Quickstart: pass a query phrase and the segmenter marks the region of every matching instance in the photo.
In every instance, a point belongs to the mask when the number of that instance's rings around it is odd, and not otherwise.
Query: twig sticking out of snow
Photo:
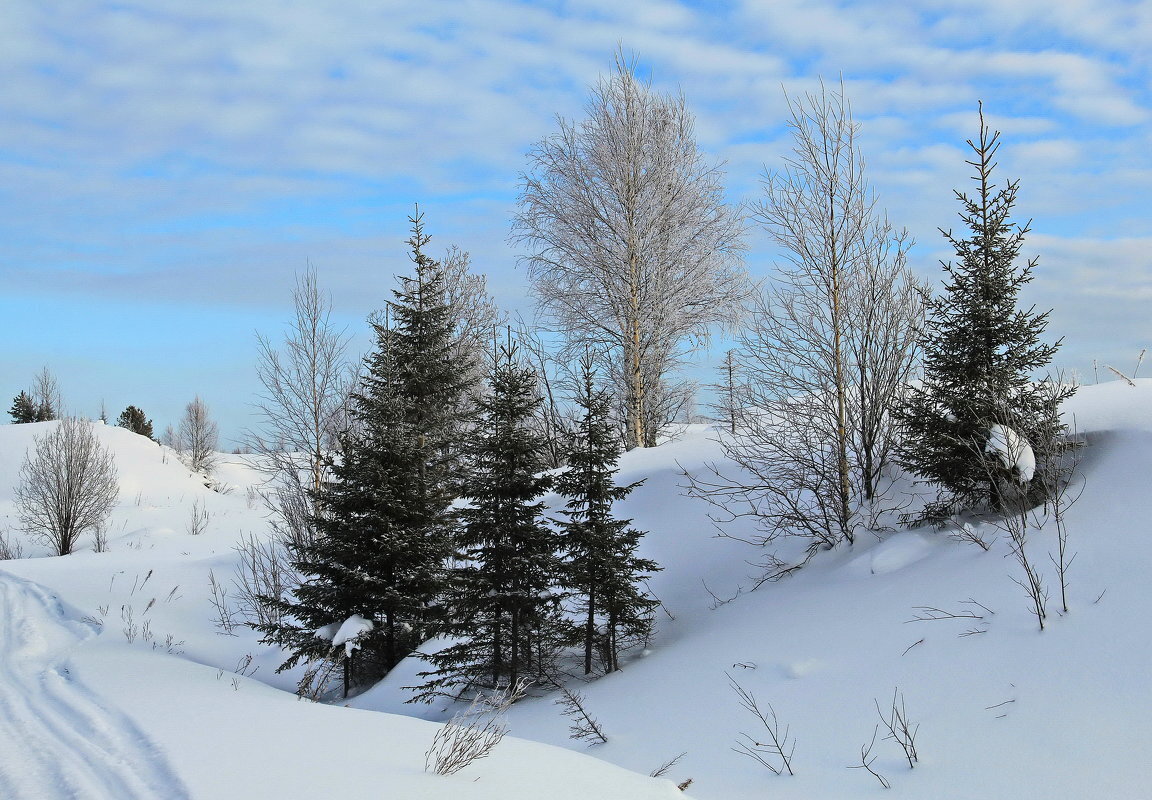
[[[760,742],[743,731],[740,735],[745,741],[739,741],[731,750],[752,758],[778,776],[786,769],[789,775],[794,775],[791,765],[795,747],[795,740],[789,742],[789,727],[785,725],[781,731],[781,725],[771,704],[767,704],[766,710],[761,709],[756,698],[728,674],[729,684],[740,700],[742,706],[759,720],[768,734],[769,742]]]
[[[591,717],[584,706],[584,696],[560,686],[561,696],[556,702],[564,708],[562,714],[572,719],[573,723],[570,727],[570,738],[587,741],[591,744],[600,744],[607,743],[608,739],[598,721]]]
[[[886,739],[893,739],[902,749],[911,769],[919,759],[915,745],[915,738],[918,731],[919,725],[912,725],[909,721],[904,701],[903,695],[896,689],[894,693],[890,711],[887,717],[881,709],[877,701],[873,700],[882,723],[888,732]]]
[[[687,755],[687,751],[684,751],[660,765],[658,768],[649,773],[650,777],[656,778],[661,777],[680,761],[683,757]]]
[[[1115,368],[1109,365],[1105,365],[1106,368],[1128,383],[1129,386],[1135,387],[1136,385],[1133,380]]]
[[[891,788],[891,785],[883,775],[875,771],[871,766],[876,757],[871,755],[871,751],[875,743],[876,736],[878,732],[878,726],[874,726],[873,734],[870,742],[866,745],[861,745],[861,751],[860,764],[852,765],[847,768],[853,769],[864,769],[876,778],[885,789]]]

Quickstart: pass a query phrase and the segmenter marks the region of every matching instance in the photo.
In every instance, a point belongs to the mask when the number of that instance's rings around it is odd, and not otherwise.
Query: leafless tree
[[[736,435],[723,437],[726,454],[739,468],[739,475],[693,476],[693,490],[733,514],[759,517],[765,542],[782,532],[806,534],[820,547],[854,540],[859,523],[875,515],[895,430],[890,410],[911,375],[915,356],[916,326],[922,314],[922,289],[907,267],[908,234],[893,227],[881,212],[864,176],[864,162],[856,140],[858,129],[842,86],[831,90],[821,86],[820,92],[789,100],[794,147],[783,171],[765,176],[765,197],[754,214],[779,246],[783,257],[773,278],[753,301],[733,362],[741,377],[733,404],[740,409]]]
[[[560,356],[555,345],[551,346],[545,338],[548,332],[521,319],[516,319],[514,335],[520,345],[524,360],[536,374],[542,401],[532,421],[544,444],[547,468],[564,467],[568,445],[568,435],[572,428],[574,413],[570,403],[565,400],[575,385],[574,361]]]
[[[583,121],[558,120],[559,131],[538,143],[529,156],[529,170],[524,176],[512,238],[532,248],[525,260],[540,308],[580,351],[587,345],[615,365],[629,447],[654,445],[657,432],[648,408],[654,383],[671,374],[686,351],[707,341],[711,326],[732,318],[748,289],[740,261],[742,249],[742,218],[737,210],[724,204],[720,165],[706,161],[696,147],[693,118],[682,96],[661,95],[635,77],[635,64],[618,52],[614,71],[593,87]]]
[[[1066,435],[1059,437],[1043,437],[1035,448],[1039,474],[1035,478],[1041,482],[1041,491],[1045,499],[1043,511],[1047,519],[1056,527],[1057,543],[1056,554],[1049,557],[1055,569],[1060,588],[1061,611],[1068,614],[1068,574],[1077,554],[1069,550],[1067,510],[1078,501],[1084,490],[1084,477],[1080,467],[1080,448],[1083,444],[1073,420],[1071,428],[1066,428]],[[1058,373],[1044,384],[1053,417],[1057,418],[1059,399],[1065,395],[1068,382],[1062,373]],[[1140,362],[1145,354],[1141,351]]]
[[[187,467],[196,472],[210,472],[215,464],[218,445],[218,426],[210,417],[208,406],[197,396],[187,406],[176,433],[177,450]]]
[[[15,500],[20,520],[26,531],[47,541],[59,555],[68,555],[83,531],[104,524],[118,495],[117,471],[112,453],[102,446],[86,420],[65,418],[46,434],[34,437],[34,451],[26,455],[19,472],[20,481],[16,489]]]
[[[161,444],[179,453],[181,449],[181,445],[175,429],[171,424],[168,424],[162,434],[160,440]]]
[[[725,357],[719,368],[721,381],[711,386],[717,393],[717,399],[712,408],[716,415],[714,420],[723,425],[730,435],[735,435],[737,430],[739,411],[738,372],[735,360],[735,351],[730,349],[725,353]]]
[[[36,409],[37,421],[48,421],[58,419],[63,412],[63,403],[58,381],[49,368],[45,366],[35,376],[30,393],[31,397]]]
[[[265,335],[257,334],[257,376],[263,388],[254,403],[261,430],[247,432],[244,439],[253,451],[264,456],[264,463],[279,482],[294,486],[300,484],[318,492],[324,483],[327,462],[336,445],[338,426],[347,392],[348,369],[345,358],[348,336],[331,322],[331,301],[319,288],[315,269],[310,267],[297,276],[293,294],[294,316],[280,344]]]
[[[468,377],[470,385],[477,386],[482,384],[490,354],[493,331],[504,328],[508,322],[506,314],[500,310],[488,290],[486,276],[472,271],[470,254],[453,245],[441,260],[446,288],[445,298],[451,310],[457,351],[471,366],[472,372]]]

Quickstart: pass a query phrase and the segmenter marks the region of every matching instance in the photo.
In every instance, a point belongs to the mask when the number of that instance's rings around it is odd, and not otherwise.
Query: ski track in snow
[[[0,799],[9,800],[186,800],[189,796],[178,777],[134,722],[110,706],[68,672],[65,662],[73,646],[95,634],[91,626],[69,616],[58,599],[39,585],[0,571]]]

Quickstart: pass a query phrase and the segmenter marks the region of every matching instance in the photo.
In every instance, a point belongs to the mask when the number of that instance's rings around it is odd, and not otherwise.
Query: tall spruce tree
[[[963,237],[941,230],[957,254],[956,262],[943,263],[946,277],[943,294],[931,300],[922,339],[923,383],[911,388],[898,414],[903,434],[898,456],[904,467],[940,485],[947,493],[945,505],[986,502],[991,508],[1001,508],[1006,481],[1025,482],[995,453],[987,453],[995,424],[1012,429],[1038,452],[1052,452],[1046,445],[1062,431],[1057,406],[1074,390],[1040,385],[1032,381],[1033,372],[1047,365],[1060,345],[1041,342],[1050,313],[1018,308],[1018,291],[1032,279],[1037,258],[1019,267],[1016,261],[1029,228],[1010,221],[1019,183],[1012,179],[999,188],[992,179],[1000,136],[985,124],[981,106],[979,139],[966,141],[975,156],[966,162],[974,168],[977,191],[974,198],[956,190],[967,235]]]
[[[21,391],[14,399],[11,407],[9,413],[12,418],[13,424],[23,424],[42,421],[38,419],[37,408],[31,397],[25,391]]]
[[[660,568],[654,561],[637,557],[636,551],[643,534],[630,526],[631,520],[616,520],[612,512],[613,504],[627,497],[642,481],[618,487],[614,480],[621,448],[612,418],[612,397],[606,392],[596,388],[592,358],[583,358],[575,402],[582,411],[575,424],[567,455],[568,469],[557,478],[555,491],[567,499],[561,528],[562,548],[566,555],[564,570],[565,584],[574,594],[579,618],[573,638],[583,643],[584,674],[592,674],[596,660],[605,674],[619,669],[620,652],[648,638],[654,625],[652,611],[659,603],[643,592],[638,584]]]
[[[153,438],[153,426],[152,421],[148,419],[143,411],[133,405],[129,405],[119,416],[116,424],[120,427],[125,428],[133,432],[151,439]]]
[[[476,689],[515,685],[520,679],[538,683],[549,677],[560,634],[557,592],[559,563],[557,536],[544,520],[544,506],[538,499],[551,487],[552,479],[542,474],[544,444],[531,422],[541,401],[534,372],[522,365],[510,335],[507,343],[496,350],[489,378],[489,393],[478,400],[479,419],[468,454],[471,462],[463,496],[471,503],[460,512],[463,524],[459,540],[459,568],[455,571],[444,632],[460,641],[426,657],[434,668],[420,674],[429,680],[419,688],[417,699],[429,700],[439,695],[460,696]]]
[[[470,371],[454,341],[441,264],[423,253],[428,241],[419,212],[412,219],[411,255],[416,275],[403,278],[381,321],[375,322],[376,348],[366,359],[360,390],[350,397],[350,428],[341,435],[341,455],[331,466],[332,480],[316,495],[315,540],[294,545],[294,567],[304,576],[291,601],[268,599],[286,613],[286,623],[261,627],[267,638],[291,648],[292,654],[280,669],[336,655],[330,637],[315,635],[358,615],[372,625],[344,655],[344,693],[387,672],[431,634],[436,622],[437,599],[443,591],[447,560],[452,555],[455,515],[451,508],[458,471],[460,419],[465,377]]]

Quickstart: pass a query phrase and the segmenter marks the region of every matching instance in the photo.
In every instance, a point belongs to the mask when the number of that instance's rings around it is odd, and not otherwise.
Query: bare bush
[[[100,553],[108,552],[108,543],[107,528],[106,523],[102,522],[93,528],[93,541],[92,548],[93,552]]]
[[[191,535],[196,536],[204,532],[210,519],[210,514],[199,499],[193,501],[187,526],[187,532]]]
[[[1038,479],[1042,482],[1045,499],[1043,510],[1049,521],[1056,527],[1057,539],[1056,554],[1048,556],[1055,569],[1060,589],[1060,599],[1063,613],[1068,613],[1068,573],[1077,555],[1068,549],[1067,509],[1078,501],[1084,490],[1083,476],[1079,468],[1081,442],[1074,423],[1065,437],[1044,439],[1036,448],[1039,471]],[[1055,380],[1049,382],[1049,403],[1055,407],[1062,392],[1059,387],[1066,382],[1063,374],[1058,374]],[[1137,371],[1145,353],[1142,349],[1137,365]]]
[[[233,587],[237,598],[236,609],[249,627],[279,625],[283,623],[284,612],[277,601],[287,599],[289,593],[301,580],[292,565],[290,554],[284,543],[274,538],[261,540],[250,534],[241,539],[235,547],[240,556],[240,562],[233,580]]]
[[[527,681],[522,680],[513,685],[490,693],[478,693],[465,710],[453,716],[451,720],[440,728],[426,754],[425,770],[441,775],[451,775],[479,759],[487,757],[508,731],[503,717],[513,703],[523,697],[527,686]]]
[[[20,520],[25,530],[49,543],[59,555],[69,555],[82,532],[103,524],[109,515],[118,495],[117,471],[112,453],[102,446],[87,421],[74,418],[62,419],[49,433],[34,438],[34,451],[26,455],[19,472],[20,480],[14,495]]]
[[[218,426],[210,417],[208,406],[197,396],[186,406],[184,415],[175,434],[175,448],[188,468],[196,472],[210,473],[214,467],[217,459],[218,437]]]
[[[235,636],[236,618],[237,613],[230,603],[228,597],[228,590],[216,578],[213,570],[209,570],[210,598],[214,611],[213,623],[221,635]]]
[[[739,733],[743,740],[738,740],[733,750],[754,760],[775,774],[780,775],[786,770],[789,775],[794,775],[791,764],[795,746],[795,740],[790,741],[788,725],[782,728],[772,705],[767,703],[767,709],[761,709],[756,698],[729,675],[728,677],[730,686],[739,698],[741,706],[758,719],[767,734],[767,741],[763,742],[744,732]]]
[[[919,725],[910,723],[906,709],[903,696],[897,688],[894,693],[891,705],[887,715],[881,710],[878,701],[874,701],[875,705],[883,726],[889,732],[885,739],[891,739],[900,746],[908,762],[910,768],[914,768],[918,758],[915,743],[915,739]]]
[[[0,560],[13,560],[23,558],[23,548],[20,541],[8,538],[10,531],[6,528],[0,528]]]

